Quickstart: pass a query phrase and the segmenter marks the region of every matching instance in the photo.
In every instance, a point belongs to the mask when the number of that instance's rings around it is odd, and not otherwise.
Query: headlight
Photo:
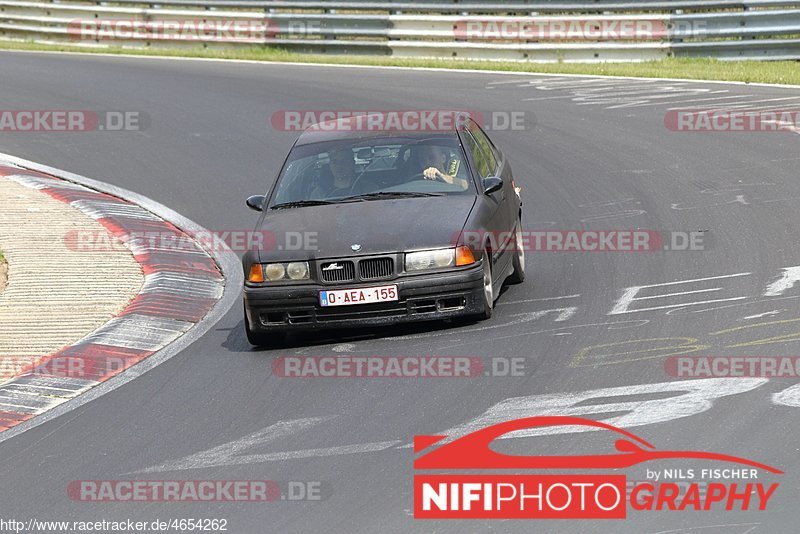
[[[280,280],[285,277],[286,270],[283,264],[277,263],[267,264],[264,269],[267,280],[272,281]]]
[[[309,262],[291,262],[287,264],[281,263],[274,263],[261,265],[256,263],[251,271],[249,281],[254,282],[270,282],[288,279],[295,280],[306,280],[310,278]],[[263,273],[263,277],[254,276],[254,271],[256,275]],[[261,270],[257,269],[256,264]]]
[[[309,268],[307,262],[292,262],[287,265],[286,270],[287,275],[290,279],[294,280],[309,279]]]
[[[455,249],[450,248],[446,249],[442,249],[418,252],[405,253],[405,267],[406,271],[414,271],[430,269],[450,267],[455,265]]]

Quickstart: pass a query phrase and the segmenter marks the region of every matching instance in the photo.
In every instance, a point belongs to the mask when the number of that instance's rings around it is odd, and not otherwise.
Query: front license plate
[[[320,291],[320,303],[321,307],[365,304],[392,301],[398,301],[398,294],[397,285],[388,285],[365,288],[357,288],[337,290]]]

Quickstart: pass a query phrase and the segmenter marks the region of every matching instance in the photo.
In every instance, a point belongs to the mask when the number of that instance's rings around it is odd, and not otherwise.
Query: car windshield
[[[475,189],[456,136],[424,138],[374,138],[356,141],[332,141],[298,146],[293,149],[283,168],[270,204],[273,209],[308,205],[407,197],[473,194]]]

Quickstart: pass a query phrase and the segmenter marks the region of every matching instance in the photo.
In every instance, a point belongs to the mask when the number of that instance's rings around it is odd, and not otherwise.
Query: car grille
[[[373,258],[359,261],[359,275],[361,280],[373,280],[392,277],[393,272],[393,262],[392,258]]]
[[[326,282],[339,282],[350,281],[355,278],[355,271],[353,261],[337,261],[322,263],[320,272],[322,280]],[[330,269],[330,267],[336,265],[343,267],[338,269]]]

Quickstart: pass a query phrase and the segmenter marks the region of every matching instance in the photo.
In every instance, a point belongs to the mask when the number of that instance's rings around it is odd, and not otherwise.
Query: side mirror
[[[266,199],[265,195],[254,195],[247,198],[246,204],[249,208],[259,212],[263,210]]]
[[[484,188],[484,193],[488,195],[495,192],[499,190],[503,187],[503,181],[500,177],[494,176],[484,178],[483,182]]]

